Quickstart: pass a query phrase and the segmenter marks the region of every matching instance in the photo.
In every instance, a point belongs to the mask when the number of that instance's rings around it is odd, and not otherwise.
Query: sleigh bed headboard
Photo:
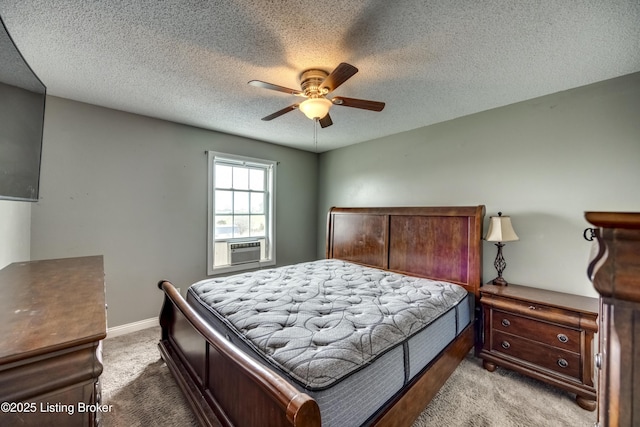
[[[482,231],[485,209],[483,205],[466,207],[403,207],[369,208],[332,208],[328,213],[326,257],[341,259],[391,271],[460,284],[479,298],[479,291],[482,281]]]

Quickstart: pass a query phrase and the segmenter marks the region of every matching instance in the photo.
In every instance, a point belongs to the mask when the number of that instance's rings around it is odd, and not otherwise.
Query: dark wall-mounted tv
[[[46,88],[29,66],[14,43],[1,17],[0,18],[0,199],[31,201],[37,201],[39,197],[39,185]]]

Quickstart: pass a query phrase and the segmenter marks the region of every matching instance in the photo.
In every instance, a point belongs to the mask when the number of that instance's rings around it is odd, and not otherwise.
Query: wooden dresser
[[[588,274],[601,297],[601,314],[600,353],[598,358],[599,372],[599,384],[598,425],[602,427],[606,426],[623,427],[640,426],[640,213],[586,212],[586,219],[596,227],[594,253],[588,268]]]
[[[13,263],[0,271],[0,405],[0,426],[94,426],[100,424],[100,413],[106,409],[100,404],[100,386],[98,380],[103,368],[101,361],[101,340],[106,337],[105,291],[103,260],[102,256],[86,257]]]
[[[548,383],[576,394],[576,401],[582,408],[592,411],[596,409],[596,391],[593,372],[593,337],[597,331],[598,299],[517,285],[499,286],[487,284],[481,288],[481,301],[483,316],[483,346],[479,355],[483,360],[483,366],[490,371],[494,371],[497,365],[510,369]]]

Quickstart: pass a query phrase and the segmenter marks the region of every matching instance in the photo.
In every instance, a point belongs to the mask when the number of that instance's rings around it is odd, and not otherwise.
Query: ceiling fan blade
[[[329,114],[327,113],[323,118],[319,120],[319,122],[322,128],[325,128],[332,125],[333,123]]]
[[[331,100],[334,105],[338,105],[350,107],[363,109],[377,112],[382,111],[385,106],[385,102],[380,102],[374,101],[342,97],[333,97]]]
[[[247,83],[253,86],[282,92],[298,96],[304,96],[304,93],[299,90],[289,88],[269,83],[257,80],[252,80]]]
[[[278,117],[284,114],[297,109],[299,105],[300,104],[293,104],[267,116],[262,118],[261,120],[265,121],[269,121]]]
[[[320,88],[327,89],[330,93],[346,81],[351,77],[358,72],[357,68],[347,63],[340,63],[325,79],[320,85]]]

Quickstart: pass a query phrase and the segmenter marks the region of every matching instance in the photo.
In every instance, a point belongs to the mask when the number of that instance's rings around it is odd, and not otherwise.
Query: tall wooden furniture
[[[0,425],[15,426],[99,426],[99,415],[104,408],[100,406],[100,388],[98,379],[102,371],[100,343],[106,336],[105,294],[103,260],[102,256],[87,257],[13,263],[0,271],[0,402],[2,406],[0,413]]]
[[[484,323],[484,340],[480,356],[486,369],[492,372],[498,365],[551,384],[576,394],[576,401],[582,408],[592,411],[596,409],[596,389],[594,385],[593,364],[593,337],[597,331],[598,299],[511,284],[507,286],[498,286],[487,284],[481,288],[481,301]]]
[[[599,393],[598,426],[640,426],[640,213],[586,212],[586,219],[596,227],[596,242],[594,256],[588,267],[588,274],[601,297],[600,357],[598,363],[600,367],[598,391]]]

